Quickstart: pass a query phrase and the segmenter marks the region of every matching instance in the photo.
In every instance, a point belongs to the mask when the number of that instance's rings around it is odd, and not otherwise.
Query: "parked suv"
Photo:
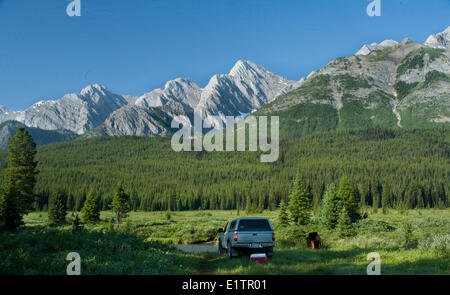
[[[272,257],[275,238],[274,230],[268,218],[239,218],[229,221],[226,225],[224,229],[219,229],[220,235],[218,245],[218,249],[219,255],[223,255],[226,252],[229,258],[232,258],[239,255],[240,252],[262,253],[266,253],[268,257]]]

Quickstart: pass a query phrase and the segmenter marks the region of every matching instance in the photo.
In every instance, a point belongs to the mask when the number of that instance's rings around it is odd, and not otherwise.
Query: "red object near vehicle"
[[[251,261],[256,263],[265,264],[267,261],[267,255],[264,253],[260,254],[251,254],[250,259]]]

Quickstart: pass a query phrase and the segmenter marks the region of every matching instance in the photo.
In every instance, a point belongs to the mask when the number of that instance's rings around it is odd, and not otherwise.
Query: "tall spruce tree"
[[[8,154],[7,161],[8,165],[4,172],[4,187],[2,195],[0,198],[0,229],[13,230],[23,224],[22,219],[23,215],[31,211],[34,200],[34,189],[36,182],[36,175],[38,174],[37,163],[34,159],[36,154],[36,145],[33,139],[24,127],[19,127],[15,135],[9,139]]]
[[[81,218],[83,222],[92,222],[99,221],[100,219],[100,211],[98,205],[98,198],[95,191],[91,189],[88,194],[85,202],[83,207],[81,211]]]
[[[320,221],[326,228],[331,229],[335,228],[338,222],[339,217],[342,207],[342,203],[339,198],[337,194],[337,190],[335,184],[333,183],[328,186],[323,198],[323,202],[321,207],[320,216]]]
[[[287,210],[287,206],[285,200],[281,200],[279,209],[278,218],[278,224],[281,226],[285,226],[289,225],[289,216]]]
[[[118,184],[114,192],[114,195],[113,200],[110,206],[115,215],[116,224],[119,224],[121,220],[127,217],[130,210],[129,203],[130,196],[127,194],[121,184]]]
[[[19,192],[15,191],[16,185],[9,183],[13,180],[9,176],[6,180],[5,187],[0,196],[0,230],[14,230],[23,224],[22,214],[20,214],[21,208],[20,199],[17,197]]]
[[[294,187],[292,191],[289,196],[289,202],[288,207],[290,214],[291,219],[294,224],[304,225],[309,223],[311,216],[311,206],[309,198],[309,194],[305,183],[298,174],[294,182]]]
[[[60,192],[56,193],[54,193],[50,195],[49,204],[49,209],[48,218],[49,224],[53,225],[57,225],[64,224],[66,221],[67,210],[66,203],[66,199],[64,194]]]
[[[349,216],[352,223],[356,221],[361,218],[360,212],[359,205],[356,199],[354,189],[353,187],[348,180],[348,178],[344,175],[341,180],[340,183],[338,193],[337,193],[340,200],[341,200],[342,204],[346,211]]]

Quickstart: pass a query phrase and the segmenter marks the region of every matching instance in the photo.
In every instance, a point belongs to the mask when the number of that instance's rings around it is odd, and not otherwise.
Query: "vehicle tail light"
[[[238,234],[236,233],[234,233],[234,240],[235,242],[238,241]]]
[[[272,241],[275,241],[275,233],[272,233]]]

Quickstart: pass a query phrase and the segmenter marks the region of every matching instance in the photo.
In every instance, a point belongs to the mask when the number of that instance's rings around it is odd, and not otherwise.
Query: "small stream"
[[[174,247],[183,252],[190,253],[198,254],[199,253],[215,253],[218,251],[215,240],[210,242],[194,244],[182,244],[174,245],[176,246]]]

